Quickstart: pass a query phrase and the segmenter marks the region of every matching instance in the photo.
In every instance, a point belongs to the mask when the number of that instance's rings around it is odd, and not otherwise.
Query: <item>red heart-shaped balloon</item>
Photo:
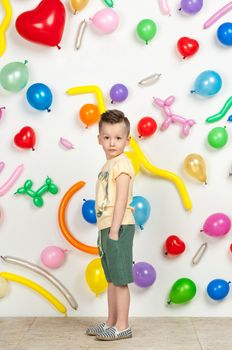
[[[182,253],[185,249],[185,244],[179,237],[175,235],[172,235],[167,238],[164,246],[165,254],[168,255],[166,254],[178,255]]]
[[[29,149],[27,148],[32,148],[33,151],[36,141],[36,136],[34,131],[31,127],[27,126],[26,126],[22,128],[19,133],[15,135],[14,139],[14,143],[19,147]]]
[[[177,43],[177,48],[180,53],[183,57],[184,58],[194,55],[198,50],[199,48],[199,44],[197,40],[186,37],[183,37],[179,39]]]
[[[65,21],[65,9],[63,3],[59,0],[42,0],[36,8],[30,11],[25,12],[19,15],[16,21],[16,28],[19,34],[24,38],[31,41],[38,43],[44,44],[50,46],[58,46],[62,37]]]

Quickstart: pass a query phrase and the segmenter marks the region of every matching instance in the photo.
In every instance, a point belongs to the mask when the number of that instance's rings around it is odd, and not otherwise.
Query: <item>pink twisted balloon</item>
[[[196,123],[195,121],[191,119],[187,119],[176,114],[172,113],[170,106],[174,103],[175,99],[175,97],[174,96],[170,96],[164,100],[162,100],[158,98],[153,97],[154,101],[154,104],[162,109],[165,116],[165,119],[160,128],[161,131],[165,130],[173,123],[177,123],[182,124],[182,132],[183,136],[188,136],[189,134],[190,128]]]

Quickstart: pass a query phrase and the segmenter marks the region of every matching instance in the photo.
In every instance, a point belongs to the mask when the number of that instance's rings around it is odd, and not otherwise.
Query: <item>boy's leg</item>
[[[130,305],[130,294],[129,290],[128,285],[124,285],[126,286],[115,286],[116,290],[117,310],[117,321],[115,325],[116,329],[120,331],[128,328],[129,307]]]
[[[107,292],[108,296],[108,318],[106,322],[106,324],[110,326],[114,326],[116,324],[117,318],[117,301],[116,286],[112,285],[114,284],[110,282],[108,284],[108,288]]]

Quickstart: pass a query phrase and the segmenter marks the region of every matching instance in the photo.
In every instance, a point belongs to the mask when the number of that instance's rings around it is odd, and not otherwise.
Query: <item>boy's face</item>
[[[107,159],[111,159],[123,153],[125,148],[129,143],[130,138],[127,131],[126,125],[125,125],[123,121],[122,123],[118,123],[114,124],[103,123],[102,126],[101,130],[98,136],[98,140],[100,145],[102,146],[105,153]]]

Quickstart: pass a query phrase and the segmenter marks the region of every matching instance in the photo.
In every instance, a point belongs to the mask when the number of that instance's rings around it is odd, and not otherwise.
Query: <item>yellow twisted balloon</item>
[[[130,140],[130,145],[137,158],[141,165],[151,173],[157,176],[159,176],[171,181],[175,184],[178,189],[183,202],[183,204],[186,210],[191,210],[192,206],[191,201],[188,195],[188,193],[184,184],[180,178],[175,174],[169,171],[157,168],[149,162],[149,161],[141,150],[135,139],[132,136]]]
[[[96,85],[93,85],[89,86],[81,86],[70,88],[65,92],[69,95],[85,94],[90,93],[94,93],[96,97],[97,102],[100,113],[101,114],[106,111],[106,108],[104,100],[103,94],[99,87],[95,86]]]
[[[136,159],[139,163],[141,165],[154,175],[162,177],[174,183],[179,191],[184,206],[186,210],[191,210],[192,204],[185,186],[181,179],[175,174],[169,171],[162,169],[157,168],[149,162],[135,140],[132,136],[130,140],[130,145],[136,157]],[[106,108],[104,100],[103,94],[100,88],[96,86],[80,86],[78,87],[74,87],[67,90],[66,93],[70,95],[83,94],[90,93],[94,93],[96,96],[97,103],[101,114],[106,111]],[[138,172],[138,167],[137,170]]]
[[[2,2],[3,7],[5,11],[5,16],[0,26],[0,56],[2,56],[6,48],[6,45],[5,32],[7,29],[9,25],[12,15],[12,9],[9,0],[1,0]]]
[[[4,278],[4,279],[19,283],[24,285],[34,290],[38,293],[40,294],[52,304],[58,311],[62,313],[66,316],[67,311],[65,306],[52,294],[44,288],[38,284],[22,276],[7,272],[3,271],[5,272],[0,272],[0,277]]]

